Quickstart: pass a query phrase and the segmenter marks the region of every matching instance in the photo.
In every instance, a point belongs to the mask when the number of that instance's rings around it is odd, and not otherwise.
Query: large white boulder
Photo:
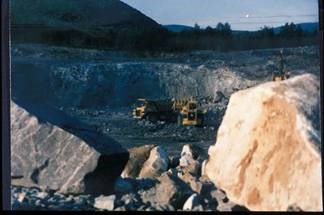
[[[11,102],[11,182],[13,185],[34,186],[44,189],[56,190],[62,193],[109,193],[113,191],[114,182],[120,174],[128,158],[128,153],[116,142],[108,138],[103,137],[81,123],[56,110],[34,104],[23,103],[24,107],[18,106],[15,102]]]
[[[203,171],[213,182],[216,186],[224,189],[231,200],[247,207],[251,210],[287,210],[290,205],[296,205],[305,211],[316,211],[323,210],[322,197],[321,152],[320,154],[321,140],[320,134],[319,101],[320,84],[314,75],[306,74],[280,82],[270,82],[245,90],[234,93],[231,97],[221,125],[218,131],[216,144],[210,147],[208,160]]]

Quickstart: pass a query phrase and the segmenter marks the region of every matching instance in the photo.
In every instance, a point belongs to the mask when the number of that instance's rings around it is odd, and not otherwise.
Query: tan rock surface
[[[151,150],[157,145],[143,145],[145,146],[136,147],[129,149],[129,159],[121,175],[121,177],[126,178],[134,178],[138,177],[142,169],[144,164],[149,157]]]
[[[319,122],[319,82],[313,75],[308,74],[299,76],[280,82],[270,82],[245,90],[237,92],[231,96],[226,113],[218,131],[216,144],[209,149],[209,159],[206,164],[204,171],[217,187],[224,189],[231,200],[244,205],[251,210],[286,210],[291,205],[295,204],[303,210],[310,211],[323,210],[322,201],[322,185],[320,143]]]
[[[144,178],[149,177],[147,178],[152,178],[160,176],[163,172],[167,171],[168,167],[169,160],[167,151],[161,146],[156,146],[158,147],[154,147],[150,152],[150,155],[143,165],[143,167],[140,172],[139,177],[140,178]]]

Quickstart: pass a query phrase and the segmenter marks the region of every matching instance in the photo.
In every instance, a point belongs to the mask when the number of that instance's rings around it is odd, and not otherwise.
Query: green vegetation
[[[209,26],[203,30],[197,23],[194,28],[177,33],[173,32],[161,27],[149,28],[145,28],[142,26],[129,25],[109,26],[99,27],[91,30],[87,29],[83,31],[67,29],[46,29],[46,31],[37,32],[36,30],[29,30],[29,33],[33,32],[39,36],[32,35],[27,38],[35,38],[35,41],[27,41],[30,42],[44,42],[50,44],[77,47],[119,50],[161,52],[176,52],[196,50],[213,50],[222,51],[241,50],[286,47],[294,47],[308,45],[313,45],[318,43],[317,31],[312,32],[304,31],[298,26],[293,23],[286,23],[280,30],[265,26],[258,31],[251,32],[245,31],[232,31],[231,26],[227,23],[218,23],[215,28]],[[20,33],[15,35],[26,35]],[[20,42],[14,39],[14,41]]]
[[[304,31],[298,26],[293,23],[287,23],[276,32],[274,28],[265,26],[258,31],[251,32],[245,31],[232,31],[231,26],[227,23],[220,23],[214,28],[209,26],[205,29],[202,29],[197,25],[191,30],[178,33],[173,33],[168,42],[169,47],[173,50],[183,51],[188,50],[216,50],[221,51],[240,50],[257,49],[283,47],[293,47],[307,45],[313,45],[318,43],[317,31],[311,32]]]

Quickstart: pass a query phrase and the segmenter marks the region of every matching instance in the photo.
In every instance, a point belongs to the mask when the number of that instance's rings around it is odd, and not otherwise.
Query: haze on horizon
[[[310,22],[318,22],[318,0],[231,0],[149,0],[121,0],[163,25],[174,24],[178,24],[192,26],[196,23],[202,27],[206,27],[208,26],[215,27],[220,22],[228,22],[234,30],[258,30],[264,26],[276,27],[284,24],[287,22],[301,23]]]

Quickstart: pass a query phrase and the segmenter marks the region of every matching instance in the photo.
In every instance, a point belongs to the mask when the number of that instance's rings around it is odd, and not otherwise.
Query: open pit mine
[[[310,211],[323,210],[321,195],[322,190],[321,161],[320,151],[321,147],[319,93],[319,51],[314,47],[286,48],[284,52],[289,77],[274,79],[273,74],[276,70],[278,49],[225,52],[201,51],[176,54],[166,54],[148,58],[121,52],[71,48],[34,44],[14,44],[11,49],[12,59],[11,146],[12,208],[17,209],[115,210],[172,211],[184,210],[197,211],[301,210]],[[193,98],[173,109],[169,106],[166,114],[160,106],[154,106],[153,101],[178,101],[184,98]],[[171,121],[160,116],[177,113]],[[143,117],[148,113],[158,114],[158,117]],[[138,98],[147,104],[137,105]],[[190,118],[194,112],[198,118]]]

